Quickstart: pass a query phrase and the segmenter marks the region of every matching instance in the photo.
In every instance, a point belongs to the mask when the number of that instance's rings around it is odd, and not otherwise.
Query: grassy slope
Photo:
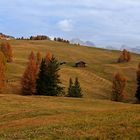
[[[97,100],[82,98],[84,99],[77,99],[57,97],[26,97],[15,95],[1,95],[0,98],[0,139],[12,140],[19,139],[25,140],[32,139],[38,140],[43,139],[79,139],[94,139],[99,140],[97,139],[110,140],[139,140],[140,136],[140,114],[139,105],[133,105],[129,104],[117,103],[105,100]]]
[[[126,89],[126,92],[128,99],[134,96],[135,88],[135,72],[140,59],[139,55],[133,54],[131,63],[119,64],[114,63],[120,54],[116,51],[109,51],[101,49],[74,46],[50,41],[10,41],[13,47],[15,60],[13,64],[8,64],[7,69],[7,75],[8,79],[14,79],[16,83],[9,83],[5,90],[5,93],[19,93],[19,82],[26,65],[28,56],[31,50],[37,51],[40,50],[45,55],[46,51],[52,52],[60,61],[67,61],[66,65],[61,67],[61,78],[64,85],[67,86],[68,84],[69,77],[73,77],[78,76],[86,98],[82,99],[75,99],[59,97],[26,97],[10,94],[4,94],[0,95],[0,139],[48,139],[70,139],[79,138],[84,139],[89,138],[94,139],[126,139],[135,140],[140,138],[140,112],[139,105],[117,103],[106,100],[96,100],[99,99],[110,99],[112,74],[119,70],[126,74],[128,78],[128,85]],[[79,69],[72,67],[75,62],[81,59],[87,62],[88,67],[84,69]]]
[[[66,66],[62,66],[61,69],[61,78],[64,85],[67,86],[68,84],[69,77],[74,77],[78,76],[81,82],[85,97],[91,97],[103,99],[107,99],[110,98],[111,88],[111,83],[112,77],[115,72],[120,71],[126,75],[128,79],[128,82],[126,90],[126,95],[131,99],[134,97],[136,81],[135,82],[136,77],[135,75],[137,66],[140,60],[140,56],[135,54],[132,55],[132,61],[129,63],[117,64],[116,61],[118,57],[120,54],[120,52],[100,49],[94,48],[83,47],[71,45],[66,44],[57,42],[49,41],[11,41],[14,51],[14,55],[15,59],[13,64],[9,64],[7,74],[8,72],[8,77],[17,80],[20,78],[25,68],[27,61],[28,56],[31,50],[34,50],[36,53],[39,49],[45,55],[46,51],[48,51],[52,53],[61,61],[65,61],[67,62]],[[84,60],[87,64],[87,68],[83,69],[79,69],[72,67],[77,60]],[[10,85],[17,87],[18,82],[14,84],[16,85]],[[14,92],[20,92],[15,90],[14,90]],[[9,90],[13,92],[13,87],[12,90]]]

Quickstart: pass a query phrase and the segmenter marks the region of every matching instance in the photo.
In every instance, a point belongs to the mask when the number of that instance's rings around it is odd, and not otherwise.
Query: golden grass
[[[139,105],[125,104],[121,103],[117,103],[105,100],[96,100],[84,98],[82,99],[76,99],[60,97],[35,97],[33,96],[27,97],[15,95],[1,95],[0,102],[1,102],[0,107],[0,139],[10,140],[19,139],[24,139],[28,140],[29,139],[67,139],[92,139],[119,140],[117,139],[126,140],[124,139],[133,140],[138,140],[140,137],[140,114]]]

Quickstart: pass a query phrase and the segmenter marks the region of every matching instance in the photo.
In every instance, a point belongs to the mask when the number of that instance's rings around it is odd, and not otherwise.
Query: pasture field
[[[28,140],[32,139],[37,140],[43,140],[62,139],[66,140],[70,139],[71,140],[75,139],[90,140],[140,140],[140,109],[139,105],[130,104],[124,103],[118,103],[105,100],[88,99],[88,98],[79,99],[60,97],[36,97],[32,96],[28,97],[16,95],[10,95],[0,95],[0,140]]]

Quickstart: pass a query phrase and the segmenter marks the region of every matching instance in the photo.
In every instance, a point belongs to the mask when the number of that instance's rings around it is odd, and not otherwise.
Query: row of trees
[[[31,36],[28,38],[20,37],[22,38],[17,38],[17,40],[51,40],[50,37],[49,37],[45,35],[38,35],[36,36]],[[63,38],[58,37],[56,38],[55,36],[54,41],[56,41],[70,44],[70,41],[68,40],[63,39]]]
[[[54,38],[54,41],[62,42],[70,44],[69,40],[66,40],[62,38],[58,37],[59,38]]]
[[[61,86],[61,84],[60,77],[58,73],[60,69],[60,65],[56,58],[52,55],[49,53],[47,53],[45,58],[42,58],[41,54],[39,51],[36,56],[36,58],[33,52],[31,52],[31,53],[29,56],[29,61],[25,71],[23,75],[22,82],[21,81],[22,87],[22,94],[27,95],[41,95],[54,96],[58,96],[64,94],[64,87]],[[71,79],[70,82],[70,86],[68,92],[68,97],[82,97],[81,89],[80,84],[78,80],[78,78],[76,78],[75,81],[75,85],[73,85]]]
[[[112,100],[115,101],[121,101],[125,98],[124,91],[125,88],[127,83],[127,78],[123,75],[119,73],[116,73],[114,76],[113,80],[112,93]],[[139,62],[137,73],[136,72],[137,76],[137,89],[135,95],[136,99],[137,97],[138,102],[140,102],[140,64]]]
[[[23,37],[19,38],[15,38],[18,40],[51,40],[48,36],[44,35],[39,35],[35,36],[31,36],[28,38]]]
[[[35,36],[31,36],[30,39],[31,40],[50,40],[50,38],[48,36],[44,35],[39,35]]]

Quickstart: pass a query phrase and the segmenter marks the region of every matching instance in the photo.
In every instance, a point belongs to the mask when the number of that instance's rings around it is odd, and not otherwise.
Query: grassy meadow
[[[1,102],[0,107],[0,139],[11,140],[19,139],[20,140],[27,140],[33,139],[38,140],[65,139],[65,140],[69,139],[74,140],[72,139],[103,140],[139,140],[140,136],[140,112],[139,105],[126,104],[113,102],[107,100],[85,99],[87,98],[80,99],[56,97],[27,97],[16,95],[1,95],[0,102]]]
[[[5,140],[26,139],[24,140],[33,139],[37,140],[44,139],[42,140],[55,139],[66,139],[108,140],[140,140],[140,106],[132,103],[135,99],[134,96],[136,88],[136,72],[137,66],[140,61],[140,55],[132,54],[132,61],[128,63],[117,64],[116,62],[121,52],[117,51],[112,51],[103,49],[72,45],[51,41],[39,41],[17,40],[11,40],[10,42],[13,48],[14,58],[14,62],[10,64],[7,64],[7,69],[6,74],[8,79],[14,81],[7,84],[2,94],[0,94],[0,139]],[[43,56],[45,56],[46,52],[51,52],[61,62],[65,61],[67,63],[61,66],[60,74],[62,83],[66,88],[66,92],[70,76],[73,78],[78,77],[84,94],[84,98],[80,99],[62,97],[24,96],[19,95],[20,93],[20,80],[27,64],[30,51],[38,52],[36,51],[41,51]],[[125,91],[126,103],[119,103],[110,101],[113,74],[118,71],[122,72],[127,78],[128,82]],[[73,67],[75,63],[80,60],[87,62],[87,68],[77,68]]]

